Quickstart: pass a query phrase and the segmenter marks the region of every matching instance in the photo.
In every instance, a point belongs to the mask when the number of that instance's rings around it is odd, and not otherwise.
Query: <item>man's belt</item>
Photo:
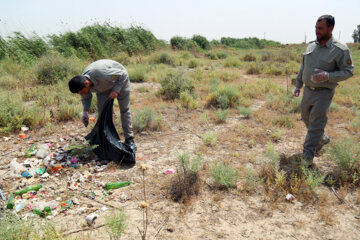
[[[330,90],[330,88],[322,87],[315,87],[305,86],[312,90]]]

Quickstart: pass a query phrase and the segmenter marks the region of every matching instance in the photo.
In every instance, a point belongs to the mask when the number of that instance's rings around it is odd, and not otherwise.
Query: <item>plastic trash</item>
[[[27,157],[30,157],[36,154],[37,150],[37,144],[34,144],[30,146],[27,152]]]
[[[134,164],[136,160],[135,155],[135,151],[127,144],[121,142],[115,127],[113,123],[113,99],[109,99],[104,103],[103,110],[93,129],[90,134],[89,134],[84,138],[89,141],[91,145],[98,145],[93,151],[100,159],[105,160],[112,160],[121,163],[127,163]]]
[[[72,200],[67,200],[65,201],[64,201],[60,203],[61,211],[64,211],[68,209],[72,206],[73,203]]]
[[[106,183],[105,188],[107,189],[105,190],[116,189],[130,185],[130,182],[128,181],[124,181],[126,182],[116,182]]]
[[[57,171],[64,168],[62,166],[61,164],[55,164],[53,168],[54,171]]]
[[[95,220],[97,219],[97,215],[93,213],[91,214],[86,217],[86,221],[89,227],[90,226],[91,226],[95,224]]]
[[[26,178],[31,178],[33,175],[27,171],[25,171],[20,175]]]
[[[25,126],[22,126],[21,129],[21,131],[25,133],[29,131],[29,128]]]
[[[10,177],[13,177],[18,178],[22,177],[22,173],[28,170],[22,165],[17,162],[17,158],[15,158],[11,160],[10,165],[10,174],[9,172]]]
[[[30,191],[37,191],[42,188],[42,185],[41,184],[37,184],[35,185],[34,185],[27,187],[26,188],[14,193],[15,196],[21,195]]]
[[[13,209],[14,207],[14,195],[13,194],[11,195],[10,196],[8,200],[6,208],[9,209]]]
[[[20,133],[19,136],[20,139],[25,139],[26,138],[26,134],[24,133]]]
[[[285,199],[290,202],[291,202],[296,199],[295,198],[292,194],[291,194],[290,193],[286,195]]]
[[[0,195],[2,200],[5,201],[5,198],[0,188]]]
[[[46,217],[47,216],[52,215],[51,209],[48,205],[47,207],[45,207],[42,211],[38,209],[34,208],[33,211],[36,215],[38,215],[42,217]]]
[[[166,170],[165,173],[168,174],[174,174],[176,171],[173,169],[170,168]]]
[[[46,169],[44,168],[39,168],[36,170],[36,174],[37,174],[41,175],[45,173]]]
[[[38,146],[37,147],[36,157],[40,158],[44,158],[48,155],[50,150],[49,151],[49,147],[48,144],[42,144]]]

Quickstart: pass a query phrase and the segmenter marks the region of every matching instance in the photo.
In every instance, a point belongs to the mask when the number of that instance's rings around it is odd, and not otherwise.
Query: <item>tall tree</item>
[[[358,42],[360,42],[360,24],[358,25],[357,26],[357,27],[354,31],[352,35],[353,38],[355,43]]]

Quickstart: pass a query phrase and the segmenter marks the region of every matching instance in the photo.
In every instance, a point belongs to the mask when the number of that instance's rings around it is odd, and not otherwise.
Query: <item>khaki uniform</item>
[[[303,96],[301,104],[301,116],[307,128],[307,135],[303,147],[304,158],[312,161],[314,157],[316,149],[320,144],[321,140],[325,137],[324,131],[327,121],[327,114],[333,97],[335,92],[335,89],[339,82],[347,79],[353,75],[354,68],[350,52],[348,47],[332,37],[331,37],[323,47],[316,41],[310,43],[303,55],[303,60],[299,72],[297,76],[296,87],[300,88],[305,84]],[[320,69],[329,73],[329,80],[321,83],[316,83],[311,81],[311,75],[318,73],[313,69]]]
[[[124,132],[125,138],[133,137],[132,125],[130,109],[130,83],[128,74],[125,68],[119,63],[115,61],[107,59],[103,59],[94,62],[87,67],[82,74],[82,75],[87,77],[93,84],[90,90],[90,92],[82,96],[82,103],[85,110],[89,110],[91,104],[92,98],[92,92],[96,93],[97,97],[98,115],[102,112],[103,106],[105,102],[109,97],[110,92],[114,91],[118,93],[118,100],[121,116],[122,127]]]

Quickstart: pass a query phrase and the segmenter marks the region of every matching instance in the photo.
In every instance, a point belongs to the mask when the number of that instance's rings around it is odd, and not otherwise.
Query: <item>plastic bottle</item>
[[[10,196],[7,203],[7,207],[5,208],[9,209],[13,209],[14,207],[14,195],[10,195]]]
[[[130,182],[128,181],[124,182],[115,182],[107,183],[105,186],[106,190],[115,189],[116,189],[130,185]]]
[[[30,191],[38,191],[41,187],[42,189],[42,185],[41,184],[38,184],[34,185],[27,187],[26,188],[19,191],[14,194],[16,196],[21,195]]]

